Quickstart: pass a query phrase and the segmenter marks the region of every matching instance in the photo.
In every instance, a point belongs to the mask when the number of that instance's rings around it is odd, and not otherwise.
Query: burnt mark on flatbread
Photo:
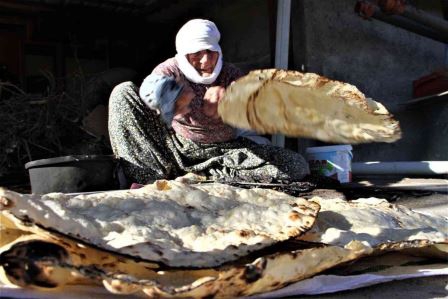
[[[293,260],[297,259],[301,254],[302,256],[302,251],[293,251],[289,253],[289,254]]]
[[[68,247],[72,249],[73,249],[73,248],[72,244],[69,243],[63,240],[59,239],[59,242],[66,247]]]
[[[23,287],[36,286],[46,288],[54,288],[58,286],[57,283],[50,280],[47,280],[43,274],[43,271],[37,266],[34,263],[21,260],[8,260],[8,262],[3,265],[4,270],[7,276],[14,278],[14,284]]]
[[[20,220],[21,224],[28,227],[33,226],[34,222],[26,215],[22,215],[22,216],[16,218]]]
[[[66,250],[61,246],[57,244],[49,242],[37,240],[27,241],[17,243],[14,247],[9,250],[10,253],[13,253],[17,256],[23,257],[27,256],[31,259],[35,260],[44,258],[49,259],[47,258],[54,259],[60,261],[64,261],[68,259],[68,254]]]
[[[247,238],[247,237],[251,236],[251,232],[248,230],[241,230],[239,231],[238,232],[239,236],[243,238]]]
[[[32,240],[34,241],[26,241],[17,243],[11,248],[0,255],[1,264],[7,276],[11,277],[15,280],[14,283],[22,287],[35,286],[46,288],[54,288],[59,285],[49,277],[47,277],[53,273],[48,269],[44,269],[49,265],[58,265],[68,260],[68,253],[64,248],[57,244],[41,241]]]
[[[49,232],[55,236],[59,238],[65,238],[76,243],[77,246],[82,247],[90,248],[94,249],[99,250],[108,254],[112,254],[117,257],[123,259],[122,261],[126,261],[124,259],[130,259],[136,262],[145,262],[154,263],[154,266],[159,269],[167,269],[174,268],[168,266],[162,262],[156,262],[141,258],[141,256],[122,253],[105,248],[98,246],[80,238],[60,232],[54,229],[55,228],[46,227],[38,223],[34,223],[28,218],[30,222],[30,226],[35,226],[39,228]],[[71,248],[74,246],[60,239],[57,240]],[[108,256],[104,256],[100,259],[104,260],[108,259]],[[21,221],[22,223],[22,219],[18,219]]]
[[[157,190],[164,191],[169,190],[172,188],[169,185],[168,181],[164,180],[156,180],[155,185],[157,189]]]
[[[288,218],[292,221],[296,221],[300,219],[301,218],[302,218],[300,213],[296,211],[292,211],[289,215]]]
[[[102,266],[107,267],[113,268],[117,266],[117,263],[113,262],[108,262],[110,263],[106,263],[102,264]]]
[[[320,76],[321,77],[318,77],[316,81],[316,86],[315,84],[314,88],[319,88],[329,83],[330,82],[332,81],[328,79],[328,78]]]
[[[267,263],[267,259],[263,257],[258,260],[255,263],[246,265],[240,277],[243,281],[249,284],[254,282],[260,279],[263,275],[266,268]]]
[[[320,207],[318,204],[311,202],[308,203],[313,206],[312,208],[308,205],[297,205],[296,208],[300,213],[309,216],[313,216],[313,217],[317,216],[318,213],[320,209]]]

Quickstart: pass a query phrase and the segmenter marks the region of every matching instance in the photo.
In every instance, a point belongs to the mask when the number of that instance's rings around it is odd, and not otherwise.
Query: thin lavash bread
[[[2,261],[0,268],[0,280],[4,283],[25,287],[53,290],[66,284],[80,284],[91,283],[102,284],[111,292],[121,294],[144,293],[151,297],[199,297],[233,298],[250,295],[277,289],[290,283],[310,277],[325,270],[363,257],[388,251],[403,251],[445,258],[447,253],[446,238],[446,218],[427,216],[373,198],[361,200],[353,203],[336,200],[325,200],[315,197],[311,199],[323,205],[317,222],[310,232],[315,237],[311,241],[322,241],[339,245],[327,245],[316,243],[297,243],[292,239],[238,260],[212,269],[178,269],[162,268],[156,263],[150,263],[92,247],[56,232],[53,228],[43,229],[21,214],[21,219],[8,212],[15,203],[7,197],[0,197],[3,211],[0,213],[1,233],[9,238],[1,238],[0,256]],[[234,187],[219,184],[212,190],[218,194],[234,192]],[[198,185],[201,189],[207,185]],[[162,184],[163,190],[168,186]],[[25,235],[20,236],[19,230]]]
[[[0,256],[3,262],[0,266],[0,280],[5,284],[35,289],[42,291],[51,290],[53,294],[61,294],[67,291],[66,285],[84,285],[88,284],[103,285],[110,292],[118,294],[144,294],[152,298],[202,298],[206,297],[227,298],[250,295],[277,289],[290,283],[307,278],[337,265],[348,262],[369,254],[372,249],[361,245],[359,242],[353,242],[344,248],[336,246],[304,245],[295,241],[290,244],[283,244],[277,248],[255,254],[238,261],[214,268],[200,269],[159,268],[159,265],[120,255],[94,247],[85,243],[79,243],[73,238],[62,235],[52,228],[46,229],[38,226],[26,217],[18,218],[8,211],[15,203],[3,195],[1,216],[2,234],[6,231],[21,231],[23,235],[13,233],[8,235],[17,237],[0,248]],[[234,192],[235,187],[217,184],[214,189],[217,193]],[[201,184],[201,188],[208,188]]]
[[[352,144],[374,142],[393,142],[401,138],[401,131],[398,123],[381,103],[368,98],[354,86],[343,82],[331,80],[317,74],[273,69],[252,71],[227,88],[223,99],[219,103],[218,112],[224,122],[233,126],[244,129],[251,129],[264,134],[282,133],[288,136],[312,138],[327,142]]]
[[[345,201],[341,199],[326,200],[316,197],[312,199],[321,206],[317,221],[311,230],[298,237],[300,240],[344,247],[353,240],[357,240],[366,246],[374,248],[375,253],[404,249],[405,247],[414,248],[427,248],[424,250],[431,250],[431,254],[441,258],[448,259],[448,217],[429,215],[417,212],[404,206],[389,203],[385,199],[375,198],[362,198],[351,201]]]
[[[2,212],[6,215],[11,214],[15,217],[23,218],[42,227],[50,229],[104,249],[173,267],[192,267],[200,268],[217,266],[278,242],[300,235],[312,227],[319,209],[319,204],[295,197],[277,191],[265,189],[245,189],[216,184],[188,185],[173,181],[157,181],[156,183],[137,190],[125,190],[73,196],[60,193],[51,193],[43,196],[22,194],[0,189],[0,196],[11,202],[11,206]]]
[[[280,251],[249,259],[247,263],[232,263],[217,268],[201,269],[164,269],[163,271],[146,267],[144,263],[135,261],[97,249],[82,246],[66,238],[45,238],[37,234],[29,234],[21,237],[0,249],[0,257],[3,262],[0,266],[0,281],[5,284],[44,291],[52,290],[52,294],[67,292],[67,286],[73,285],[85,287],[87,284],[102,285],[110,292],[120,294],[144,293],[151,298],[232,298],[251,295],[278,289],[290,283],[310,277],[335,266],[355,260],[370,254],[371,248],[366,247],[355,241],[344,248],[336,246],[316,246],[312,248],[301,248],[300,244],[296,244],[295,249],[288,245],[289,250]],[[107,258],[104,263],[98,261],[103,258]],[[112,265],[118,265],[115,269]]]

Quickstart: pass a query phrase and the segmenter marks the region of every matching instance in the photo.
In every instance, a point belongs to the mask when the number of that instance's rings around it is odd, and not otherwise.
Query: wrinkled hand
[[[204,101],[203,110],[204,114],[214,119],[220,118],[219,117],[219,113],[218,115],[217,109],[219,101],[223,98],[225,92],[225,88],[220,86],[214,86],[209,88],[208,88],[204,96]]]

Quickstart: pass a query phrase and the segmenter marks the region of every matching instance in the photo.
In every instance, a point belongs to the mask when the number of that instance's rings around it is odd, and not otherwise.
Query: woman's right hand
[[[204,96],[204,104],[203,108],[204,114],[211,118],[216,119],[220,117],[217,111],[219,101],[223,98],[225,92],[225,88],[220,86],[214,86],[209,88],[208,88]]]

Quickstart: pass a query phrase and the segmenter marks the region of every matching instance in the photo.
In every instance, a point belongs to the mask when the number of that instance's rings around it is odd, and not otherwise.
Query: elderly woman
[[[229,64],[223,62],[223,56],[219,44],[220,34],[215,24],[209,20],[196,19],[188,22],[180,29],[176,37],[176,56],[158,65],[144,81],[140,89],[131,82],[126,82],[116,86],[111,95],[109,105],[109,132],[113,151],[121,160],[124,172],[129,182],[145,183],[162,178],[174,178],[190,172],[207,176],[211,179],[220,179],[233,178],[257,182],[298,181],[308,173],[308,167],[302,156],[292,151],[264,144],[259,144],[248,138],[238,137],[237,130],[222,122],[217,113],[217,104],[225,92],[225,88],[242,75],[241,71]]]

